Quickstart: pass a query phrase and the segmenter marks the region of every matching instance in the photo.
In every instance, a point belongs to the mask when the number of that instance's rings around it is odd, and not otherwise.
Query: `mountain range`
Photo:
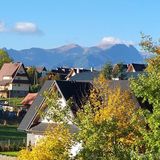
[[[116,44],[109,46],[104,46],[82,47],[82,46],[75,44],[68,44],[70,45],[65,45],[60,47],[51,49],[33,48],[20,50],[10,49],[5,49],[13,60],[22,62],[27,66],[44,66],[49,69],[59,67],[79,67],[88,68],[92,67],[97,68],[97,69],[102,67],[106,62],[109,62],[113,64],[122,62],[123,63],[144,63],[144,59],[143,54],[142,54],[132,45],[120,44]]]

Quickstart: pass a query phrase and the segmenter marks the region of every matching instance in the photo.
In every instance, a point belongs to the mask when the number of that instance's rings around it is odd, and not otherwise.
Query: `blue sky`
[[[84,46],[94,46],[106,41],[117,42],[132,43],[136,45],[140,42],[140,31],[151,35],[157,40],[160,36],[160,0],[1,0],[0,3],[1,10],[0,17],[0,48],[4,47],[18,49],[35,47],[46,48],[54,48],[66,44],[75,43]]]

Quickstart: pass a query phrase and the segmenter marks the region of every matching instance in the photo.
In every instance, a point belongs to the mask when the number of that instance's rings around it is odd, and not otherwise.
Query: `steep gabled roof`
[[[49,91],[55,85],[57,88],[62,97],[67,101],[68,99],[72,97],[76,105],[77,106],[73,106],[71,109],[73,113],[82,105],[83,98],[88,94],[91,84],[87,82],[82,82],[64,81],[59,81],[49,80],[51,81],[46,81],[41,89],[33,103],[23,119],[18,128],[20,130],[26,131],[29,130],[32,125],[34,120],[38,114],[38,113],[41,109],[42,105],[44,104],[45,98],[43,95],[44,90],[45,91]]]
[[[20,67],[22,64],[23,63],[16,62],[18,63],[14,63],[10,62],[12,63],[4,63],[0,71],[0,81],[2,81],[4,76],[9,76],[14,77],[14,76],[16,72]]]
[[[46,71],[48,70],[44,67],[36,67],[36,71],[39,73],[42,73],[42,71]]]
[[[24,131],[29,129],[30,125],[31,125],[33,120],[37,114],[37,113],[41,107],[45,99],[43,95],[43,92],[49,90],[54,83],[54,81],[46,81],[38,94],[36,98],[32,104],[28,111],[21,122],[18,128],[19,130],[23,130]]]
[[[17,81],[21,81],[19,80],[15,80],[15,76],[16,77],[18,72],[21,67],[23,67],[25,74],[25,76],[29,79],[27,80],[22,80],[21,83],[30,83],[29,77],[27,73],[23,64],[24,63],[18,62],[12,63],[12,62],[10,63],[5,63],[2,67],[0,71],[0,85],[3,85],[4,86],[10,83],[15,83]],[[12,78],[10,79],[4,79],[2,78],[6,76],[7,78],[8,76]]]
[[[54,86],[56,86],[57,89],[61,95],[66,101],[72,97],[76,105],[70,107],[73,113],[73,114],[80,108],[82,107],[83,103],[83,98],[87,98],[87,97],[92,86],[92,84],[88,82],[84,82],[68,81],[56,81],[50,80],[52,81],[46,81],[39,93],[37,97],[31,106],[29,110],[23,119],[18,128],[20,130],[26,131],[39,130],[42,128],[42,129],[46,127],[46,125],[42,123],[43,124],[37,123],[39,124],[34,124],[34,120],[35,120],[45,101],[45,99],[43,96],[43,92],[45,91],[49,91]],[[129,86],[129,81],[125,80],[120,80],[118,81],[109,81],[109,88],[112,89],[119,87],[123,90],[128,90],[130,93],[131,91],[131,90]],[[138,108],[139,106],[139,105],[134,95],[132,97],[135,102],[137,105]]]
[[[146,64],[141,64],[140,64],[133,63],[129,65],[132,65],[134,69],[136,72],[143,71],[145,70],[146,66]]]
[[[56,83],[59,89],[59,91],[63,97],[64,97],[66,101],[70,98],[72,97],[78,108],[74,108],[72,108],[72,112],[76,112],[78,110],[76,109],[80,108],[83,103],[83,99],[87,96],[88,96],[90,88],[91,88],[91,83],[87,82],[83,82],[69,81],[56,81]]]

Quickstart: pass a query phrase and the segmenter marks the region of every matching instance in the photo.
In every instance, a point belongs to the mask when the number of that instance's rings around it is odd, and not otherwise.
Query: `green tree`
[[[106,63],[103,67],[101,72],[106,79],[111,79],[112,77],[112,73],[113,67],[111,63]]]
[[[151,159],[156,160],[160,159],[160,91],[160,44],[158,43],[153,42],[152,38],[149,36],[142,35],[142,42],[140,43],[143,49],[154,54],[155,55],[147,60],[148,64],[148,66],[146,70],[147,74],[140,75],[138,79],[132,79],[131,82],[131,87],[137,97],[142,99],[143,103],[147,101],[152,107],[152,110],[141,110],[140,115],[141,113],[141,117],[144,117],[146,125],[142,127],[140,131],[143,136],[142,140],[138,142],[141,147],[137,148],[137,152],[135,153],[135,157],[138,159]],[[147,108],[148,106],[144,107]]]
[[[2,67],[4,63],[8,63],[13,61],[9,56],[7,52],[1,49],[0,50],[0,69]]]
[[[118,87],[112,90],[109,86],[110,82],[105,79],[103,75],[99,75],[101,76],[93,82],[93,87],[90,91],[89,97],[83,97],[88,99],[83,107],[77,112],[75,118],[71,113],[71,108],[74,104],[72,99],[68,101],[66,106],[64,107],[61,106],[61,101],[59,101],[60,95],[56,92],[55,87],[54,89],[44,93],[45,97],[45,104],[48,108],[47,113],[43,114],[42,110],[41,117],[46,116],[58,124],[60,124],[64,127],[56,132],[51,132],[50,136],[53,140],[45,138],[31,150],[33,151],[23,150],[20,155],[20,159],[24,160],[33,159],[37,160],[64,159],[90,160],[92,159],[111,160],[109,159],[122,160],[129,160],[132,156],[131,152],[132,150],[132,146],[136,147],[138,138],[141,138],[141,135],[139,131],[139,126],[143,125],[143,122],[140,117],[134,116],[137,111],[135,102],[134,102],[131,94],[127,91],[123,91]],[[78,143],[82,145],[75,157],[71,158],[70,151],[73,145]],[[74,134],[69,134],[70,126],[68,123],[72,124],[78,127],[78,131]],[[58,143],[61,138],[65,140],[59,143]]]
[[[125,73],[126,71],[123,66],[123,63],[118,63],[120,64],[116,64],[113,69],[112,72],[112,76],[113,78],[117,78],[124,79],[125,77]]]
[[[30,66],[27,70],[27,73],[29,77],[30,81],[32,85],[36,85],[38,83],[38,79],[37,74],[38,74],[35,67],[33,65],[31,68]]]
[[[79,130],[78,134],[76,134],[78,141],[82,143],[82,148],[77,156],[77,159],[84,160],[98,159],[107,160],[113,159],[122,160],[127,160],[131,159],[131,155],[132,147],[136,145],[136,139],[140,137],[139,131],[139,127],[136,123],[143,124],[139,116],[135,117],[136,109],[136,105],[132,98],[132,94],[127,91],[123,91],[118,87],[114,89],[110,89],[109,84],[110,82],[106,81],[102,75],[100,75],[99,79],[94,82],[93,88],[89,97],[89,100],[82,110],[78,110],[77,117],[75,120]]]

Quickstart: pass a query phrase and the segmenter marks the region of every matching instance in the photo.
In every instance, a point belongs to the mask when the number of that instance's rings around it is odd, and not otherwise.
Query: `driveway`
[[[17,160],[17,158],[16,157],[12,157],[0,155],[0,160]]]

